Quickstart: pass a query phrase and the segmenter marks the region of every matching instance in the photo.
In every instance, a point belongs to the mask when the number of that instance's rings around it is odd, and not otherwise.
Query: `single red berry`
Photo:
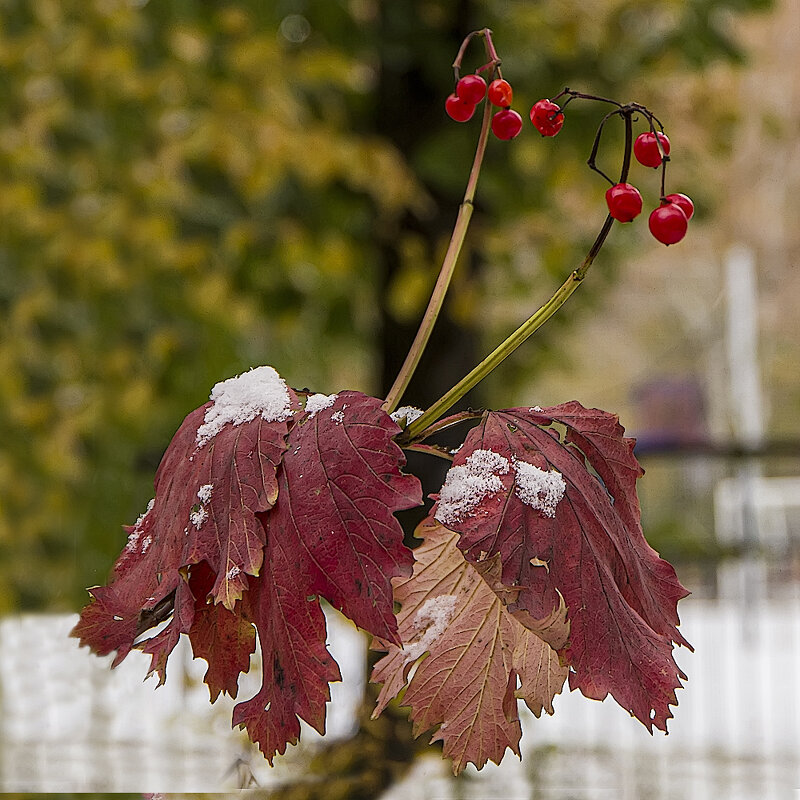
[[[501,140],[509,140],[514,138],[520,133],[523,124],[521,116],[515,111],[511,109],[504,109],[499,111],[493,116],[491,125],[493,133]]]
[[[694,213],[694,205],[692,200],[687,195],[678,193],[674,194],[670,194],[666,196],[666,200],[679,206],[684,212],[688,221],[691,220]]]
[[[677,243],[685,236],[688,226],[688,222],[685,212],[675,203],[663,203],[653,211],[649,218],[649,227],[652,234],[656,239],[666,245]]]
[[[564,116],[559,106],[548,99],[543,99],[534,104],[530,113],[530,117],[532,122],[542,136],[555,136],[560,130],[564,122]]]
[[[643,202],[640,192],[633,185],[626,183],[618,183],[607,190],[606,199],[610,215],[615,219],[623,223],[631,221],[641,213]]]
[[[475,105],[464,101],[455,94],[450,94],[446,100],[445,106],[447,114],[456,121],[463,122],[469,120],[473,116],[475,109]]]
[[[482,77],[476,74],[463,76],[456,84],[455,94],[465,102],[475,105],[482,100],[486,92],[486,82]]]
[[[489,84],[488,91],[488,99],[494,105],[503,108],[507,108],[511,106],[513,97],[513,91],[511,85],[503,79],[495,79]]]
[[[633,147],[635,156],[639,162],[645,166],[656,168],[662,164],[662,156],[657,141],[660,142],[664,155],[669,155],[670,151],[670,142],[667,136],[662,132],[653,133],[652,130],[639,135],[635,141]]]

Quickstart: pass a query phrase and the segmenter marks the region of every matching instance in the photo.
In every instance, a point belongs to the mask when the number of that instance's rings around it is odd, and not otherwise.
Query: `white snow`
[[[190,513],[190,521],[198,530],[208,517],[208,512],[204,506],[201,506]]]
[[[283,421],[292,415],[290,398],[286,384],[272,367],[262,366],[216,384],[211,391],[210,398],[213,402],[206,412],[203,424],[198,428],[196,440],[199,448],[205,445],[227,424],[239,425],[252,420],[259,416],[268,422]]]
[[[207,505],[210,500],[213,488],[213,484],[205,484],[200,487],[197,493],[198,498],[203,505]]]
[[[561,474],[556,470],[545,471],[530,463],[514,458],[511,464],[504,456],[491,450],[477,449],[469,456],[463,465],[452,467],[448,472],[440,494],[439,504],[435,516],[436,520],[446,526],[460,522],[475,509],[487,496],[503,491],[504,487],[500,476],[508,474],[512,467],[515,474],[515,494],[524,503],[551,518],[555,516],[556,508],[563,497],[566,489],[566,484]]]
[[[411,406],[402,406],[390,414],[391,419],[401,425],[404,418],[406,426],[410,424],[424,413],[421,409]]]
[[[502,491],[503,484],[499,476],[508,473],[510,468],[509,460],[491,450],[477,449],[469,456],[464,464],[450,468],[441,491],[435,518],[444,525],[451,525],[459,522],[479,505],[483,499],[489,495]]]
[[[551,518],[555,516],[557,506],[563,497],[566,489],[566,484],[561,474],[556,470],[545,471],[530,463],[515,459],[513,464],[516,475],[516,494],[522,502]]]
[[[336,424],[341,424],[344,419],[344,415],[342,410],[339,410],[332,413],[331,418]]]
[[[337,394],[326,395],[319,393],[308,396],[305,406],[305,410],[309,415],[311,417],[315,416],[318,412],[333,405],[338,396]]]
[[[227,572],[226,576],[227,580],[232,580],[238,576],[241,572],[240,567],[234,566]]]
[[[155,501],[153,497],[149,502],[144,512],[140,514],[129,535],[125,550],[128,552],[133,552],[137,549],[142,532],[144,522],[146,517],[153,509]]]
[[[414,660],[424,653],[444,632],[453,615],[457,600],[455,595],[446,594],[429,598],[419,609],[414,618],[413,625],[416,630],[423,632],[421,637],[417,641],[404,645],[403,650],[405,654],[406,661]]]

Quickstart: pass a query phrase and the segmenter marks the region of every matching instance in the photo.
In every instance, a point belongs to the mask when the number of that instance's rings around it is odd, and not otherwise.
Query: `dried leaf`
[[[499,763],[506,748],[518,753],[521,733],[516,700],[522,698],[537,716],[544,710],[552,714],[552,700],[566,680],[567,669],[559,663],[558,655],[543,641],[514,619],[475,569],[464,558],[456,545],[458,536],[429,518],[416,531],[424,542],[415,551],[416,562],[411,578],[394,580],[396,600],[403,606],[398,616],[403,646],[377,641],[374,647],[389,651],[376,665],[371,680],[383,683],[374,716],[378,716],[392,698],[405,689],[403,704],[410,706],[415,736],[438,724],[433,740],[444,742],[444,755],[452,759],[454,773],[460,773],[469,762],[480,768],[489,760]]]

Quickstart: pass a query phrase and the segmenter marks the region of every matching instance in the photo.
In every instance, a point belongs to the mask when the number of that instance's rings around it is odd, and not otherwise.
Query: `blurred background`
[[[70,754],[71,778],[58,781],[45,741],[78,740],[64,720],[97,713],[132,731],[94,690],[108,666],[62,640],[91,585],[103,583],[132,523],[150,500],[155,469],[173,432],[216,382],[260,364],[272,364],[294,387],[328,393],[347,388],[385,394],[406,354],[441,263],[472,159],[480,121],[456,124],[443,113],[458,45],[469,30],[490,26],[526,128],[512,143],[490,139],[472,225],[443,315],[405,402],[425,408],[541,304],[581,260],[605,217],[605,182],[584,165],[604,106],[574,102],[560,136],[543,140],[526,121],[531,104],[564,88],[644,103],[663,121],[673,147],[666,191],[690,194],[698,208],[685,241],[667,249],[651,238],[644,218],[615,229],[584,285],[554,319],[463,402],[475,406],[551,405],[571,399],[619,413],[648,473],[640,483],[645,532],[695,594],[685,604],[685,632],[699,652],[681,661],[700,688],[704,665],[724,713],[687,751],[733,760],[713,787],[729,797],[788,797],[800,783],[800,694],[790,677],[800,669],[800,379],[798,375],[800,210],[800,4],[796,0],[522,1],[504,0],[239,0],[0,0],[0,613],[0,786],[7,791],[162,790],[136,782],[149,758],[139,749],[116,784],[108,752],[87,746]],[[402,712],[385,728],[358,724],[355,710],[340,739],[392,764],[373,774],[355,758],[323,758],[315,769],[356,775],[343,797],[377,796],[417,762]],[[539,789],[509,789],[505,797],[638,797],[637,782],[592,795],[613,773],[565,789],[554,762],[537,757]],[[568,709],[573,698],[563,698],[564,728],[535,739],[536,753],[562,754],[576,772],[591,762],[592,742],[570,740]],[[196,753],[222,753],[220,787],[254,756],[223,723]],[[612,174],[619,168],[621,131],[608,127],[598,164]],[[658,201],[659,173],[639,166],[631,173],[650,210]],[[750,695],[757,723],[730,704],[778,679],[773,705]],[[87,704],[53,720],[45,715],[77,684]],[[765,763],[761,783],[741,783],[736,765]],[[681,786],[640,796],[690,797],[692,768]],[[32,675],[63,681],[45,703]],[[170,785],[177,792],[200,767],[186,766]],[[178,718],[189,694],[159,704]],[[725,673],[726,662],[752,653],[747,669]],[[182,691],[191,692],[196,680],[186,655]],[[161,742],[156,721],[135,741]],[[478,46],[468,52],[465,70],[484,63]],[[463,782],[431,793],[470,793]],[[735,727],[743,738],[730,748],[723,737]],[[598,737],[607,737],[613,723],[597,722]],[[757,660],[779,652],[782,670],[773,663]],[[430,466],[430,492],[442,471]],[[146,670],[138,661],[131,687]],[[713,713],[698,704],[696,720]]]

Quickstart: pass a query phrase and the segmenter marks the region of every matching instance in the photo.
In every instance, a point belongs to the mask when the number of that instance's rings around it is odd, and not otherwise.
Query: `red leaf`
[[[155,478],[156,499],[130,530],[129,541],[114,567],[109,585],[92,589],[93,598],[72,633],[101,654],[117,651],[116,665],[130,650],[139,634],[173,614],[165,628],[140,646],[152,656],[151,667],[164,681],[167,659],[182,633],[188,633],[195,655],[209,662],[205,678],[213,701],[222,692],[236,695],[239,674],[248,669],[257,631],[262,653],[263,685],[257,696],[235,707],[234,723],[244,725],[269,759],[299,737],[299,716],[322,732],[330,681],[339,679],[339,670],[325,648],[325,624],[318,597],[326,598],[361,627],[390,641],[397,638],[390,578],[410,574],[413,555],[403,544],[403,532],[393,513],[422,503],[420,481],[401,472],[405,456],[392,439],[401,429],[381,408],[381,400],[353,392],[309,398],[307,412],[271,368],[260,368],[215,386],[211,402],[188,416],[169,445]]]
[[[242,615],[242,601],[238,602],[233,611],[229,611],[221,604],[217,604],[205,599],[217,578],[204,561],[191,568],[191,575],[189,583],[196,598],[193,619],[188,633],[195,658],[204,658],[209,665],[203,680],[209,687],[212,704],[221,692],[236,698],[239,674],[249,670],[250,657],[255,650],[255,630],[252,623]]]
[[[262,516],[267,542],[265,574],[258,581],[250,580],[249,612],[256,625],[264,658],[263,686],[256,697],[235,707],[234,724],[244,725],[269,760],[299,736],[298,715],[322,733],[329,680],[338,680],[338,669],[325,649],[325,624],[316,596],[324,597],[362,628],[387,640],[397,641],[397,622],[393,612],[391,577],[410,574],[413,555],[402,543],[402,530],[392,512],[421,504],[421,489],[417,479],[399,472],[405,457],[391,439],[400,429],[381,408],[381,401],[355,392],[343,392],[329,405],[301,417],[291,431],[279,476],[279,495],[274,509]]]
[[[403,705],[410,705],[415,736],[435,725],[440,725],[433,738],[444,742],[444,755],[453,759],[453,770],[457,775],[470,762],[480,768],[489,760],[499,763],[507,747],[518,754],[521,733],[516,699],[523,699],[538,717],[543,709],[552,714],[552,699],[561,689],[568,673],[553,649],[514,619],[482,578],[457,549],[458,536],[429,518],[416,531],[424,541],[415,551],[416,561],[412,578],[395,580],[395,599],[403,605],[399,617],[403,647],[380,641],[375,648],[388,650],[388,654],[376,664],[371,680],[383,683],[374,716],[378,716],[392,698],[405,688]]]
[[[257,575],[263,561],[264,531],[256,513],[267,511],[274,503],[278,492],[276,474],[293,414],[300,406],[296,396],[270,367],[262,367],[214,386],[211,402],[189,414],[169,444],[155,477],[155,499],[129,532],[129,541],[114,566],[109,586],[89,590],[95,600],[83,612],[72,634],[101,655],[118,650],[115,666],[127,654],[143,627],[142,618],[175,592],[175,613],[169,625],[143,648],[153,655],[151,670],[157,670],[163,683],[166,660],[181,634],[191,629],[195,605],[184,576],[187,567],[205,560],[216,578],[209,595],[231,611],[247,585],[246,575]]]
[[[664,730],[683,675],[672,658],[672,643],[688,644],[678,631],[677,601],[688,593],[678,581],[673,568],[648,546],[641,531],[634,481],[643,473],[632,453],[633,446],[615,416],[573,402],[547,409],[518,409],[487,413],[460,449],[434,509],[435,517],[462,536],[459,543],[468,561],[483,571],[496,555],[501,561],[499,579],[492,585],[515,616],[552,644],[571,667],[570,686],[597,700],[610,694],[652,731],[652,725]],[[552,622],[565,602],[569,629]],[[568,427],[564,440],[549,425],[554,421]]]
[[[268,545],[266,573],[258,580],[250,579],[250,589],[244,601],[257,628],[262,658],[262,687],[256,696],[234,707],[233,724],[246,728],[252,741],[256,742],[271,764],[275,754],[284,754],[287,744],[296,744],[300,734],[299,716],[320,733],[325,731],[325,704],[330,699],[329,682],[342,679],[338,667],[327,650],[325,620],[317,598],[305,593],[302,577],[293,571],[281,542],[277,539]]]

